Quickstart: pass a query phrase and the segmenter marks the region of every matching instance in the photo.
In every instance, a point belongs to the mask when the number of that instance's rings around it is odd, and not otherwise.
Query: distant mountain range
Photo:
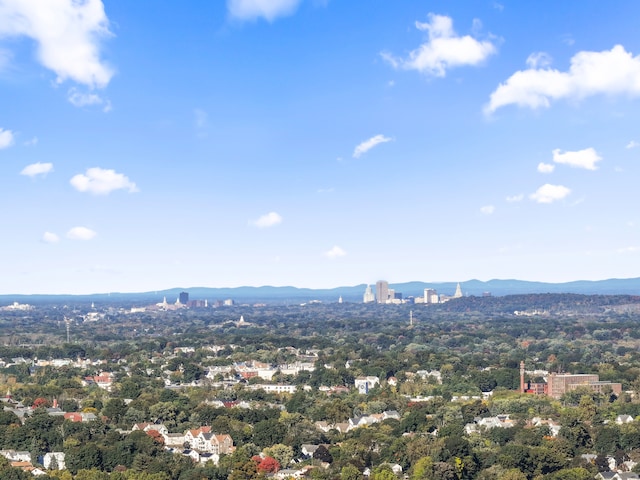
[[[206,299],[210,302],[218,300],[232,299],[239,303],[276,303],[280,304],[308,302],[314,300],[325,302],[337,302],[340,297],[346,302],[362,302],[366,284],[346,286],[329,289],[311,289],[286,286],[280,287],[267,286],[255,287],[213,288],[202,287],[184,288],[174,288],[160,291],[133,293],[106,293],[86,295],[0,295],[0,304],[7,304],[15,301],[33,303],[64,302],[123,302],[142,305],[160,302],[165,296],[168,302],[174,303],[181,291],[188,291],[190,299]],[[611,279],[595,281],[577,281],[562,283],[533,282],[518,280],[491,280],[487,281],[471,280],[460,283],[464,296],[481,296],[488,293],[494,296],[502,296],[520,294],[569,293],[592,295],[640,295],[640,277],[629,279]],[[456,289],[457,282],[428,283],[415,281],[403,283],[390,284],[389,287],[402,294],[404,298],[411,296],[422,296],[425,288],[431,288],[444,295],[453,295]]]

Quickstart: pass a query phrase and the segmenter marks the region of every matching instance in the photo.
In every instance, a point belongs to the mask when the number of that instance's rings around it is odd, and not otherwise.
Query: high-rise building
[[[385,304],[389,298],[389,285],[387,281],[383,280],[376,282],[376,295],[377,303]]]
[[[424,291],[424,303],[429,304],[439,303],[438,302],[438,298],[436,290],[429,288],[425,288]]]
[[[189,299],[189,293],[187,292],[181,292],[179,295],[179,303],[183,305],[185,305],[188,303]]]
[[[375,296],[370,285],[367,285],[365,292],[363,296],[363,303],[371,303],[375,302]]]

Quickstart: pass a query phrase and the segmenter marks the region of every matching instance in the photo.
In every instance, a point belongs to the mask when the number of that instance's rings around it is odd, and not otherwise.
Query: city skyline
[[[420,280],[431,282],[508,279],[556,283],[640,276],[640,215],[637,211],[640,165],[640,41],[634,19],[640,12],[637,2],[550,2],[394,2],[374,0],[365,6],[329,0],[233,0],[188,6],[167,1],[127,3],[97,0],[48,2],[0,0],[0,85],[4,105],[0,120],[0,199],[6,213],[0,294],[78,294],[151,291],[181,286],[229,287],[266,285],[323,288],[358,284],[362,278],[385,279],[391,284]]]

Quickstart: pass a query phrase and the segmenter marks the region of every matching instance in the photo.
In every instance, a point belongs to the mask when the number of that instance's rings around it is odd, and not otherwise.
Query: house
[[[88,422],[97,420],[97,416],[93,413],[87,413],[69,412],[64,414],[64,419],[73,422]]]
[[[302,444],[301,447],[301,453],[306,457],[312,457],[314,452],[316,451],[319,446],[319,445],[306,444]]]
[[[210,426],[204,426],[199,428],[186,431],[184,437],[184,442],[189,444],[191,448],[203,451],[204,449],[204,439],[200,437],[200,433],[210,433]],[[203,441],[202,448],[199,448],[199,441]]]
[[[166,426],[162,424],[144,423],[138,423],[133,425],[132,431],[140,430],[144,432],[147,432],[151,430],[155,431],[164,436],[164,435],[168,434],[168,430]]]
[[[53,470],[54,468],[58,470],[63,470],[66,468],[65,463],[65,452],[47,452],[42,458],[42,465],[48,470]]]
[[[364,394],[368,394],[369,390],[380,384],[379,383],[379,378],[374,376],[367,376],[363,377],[359,377],[355,378],[354,382],[355,386],[358,390],[359,393]]]
[[[630,423],[634,422],[634,418],[629,415],[623,414],[622,415],[618,415],[615,420],[616,424],[620,425]]]
[[[0,450],[0,455],[4,456],[7,460],[12,461],[16,461],[31,462],[31,456],[30,452],[26,451],[6,450]]]

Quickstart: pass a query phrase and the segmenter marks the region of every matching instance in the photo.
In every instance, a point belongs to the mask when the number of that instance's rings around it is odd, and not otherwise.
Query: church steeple
[[[460,283],[457,283],[456,292],[455,290],[454,298],[460,298],[463,296]]]

